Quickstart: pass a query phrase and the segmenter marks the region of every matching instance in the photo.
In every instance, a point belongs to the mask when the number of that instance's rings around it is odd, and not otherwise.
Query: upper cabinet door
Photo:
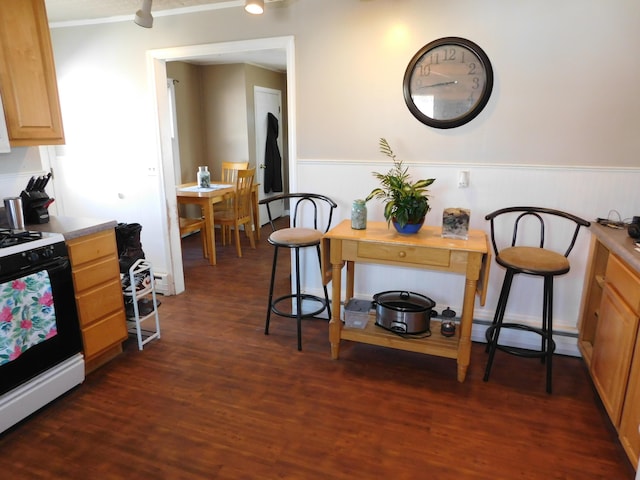
[[[0,92],[2,96],[9,138],[11,146],[55,145],[64,143],[64,138],[52,48],[44,0],[0,0]]]

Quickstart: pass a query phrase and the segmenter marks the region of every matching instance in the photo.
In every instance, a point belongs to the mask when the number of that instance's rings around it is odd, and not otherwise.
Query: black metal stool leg
[[[296,274],[296,304],[297,308],[296,313],[297,331],[298,351],[302,351],[301,338],[301,325],[303,312],[302,311],[302,297],[301,293],[300,272],[300,267],[299,248],[295,248],[295,260],[296,264],[295,268]]]
[[[486,366],[483,380],[486,382],[489,378],[499,339],[499,336],[506,308],[508,298],[514,274],[512,270],[507,270],[503,283],[498,303],[498,307],[492,325],[488,330],[486,336],[488,343],[487,347],[489,352],[489,356]]]
[[[273,304],[272,304],[275,279],[276,270],[278,254],[278,246],[274,246],[274,253],[273,260],[271,277],[269,293],[268,302],[267,315],[265,325],[265,335],[268,335],[269,326],[270,322],[270,318]]]
[[[552,317],[553,305],[553,276],[545,277],[544,284],[544,292],[546,308],[546,317],[544,325],[546,336],[544,344],[546,349],[545,354],[547,366],[546,377],[546,390],[550,395],[552,392],[552,368],[553,354],[555,347],[555,343],[553,340],[553,321]]]
[[[487,344],[485,350],[488,354],[493,338],[495,337],[495,327],[498,322],[498,319],[503,319],[506,310],[506,306],[513,278],[513,272],[508,270],[506,272],[498,302],[492,323],[488,330],[491,334],[491,338],[487,334]]]
[[[549,345],[548,338],[549,305],[549,290],[548,281],[553,277],[544,277],[543,294],[542,324],[542,329],[543,335],[541,335],[541,363],[546,363],[546,353]]]

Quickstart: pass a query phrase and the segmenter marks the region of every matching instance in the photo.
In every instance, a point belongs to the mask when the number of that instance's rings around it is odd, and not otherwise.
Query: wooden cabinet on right
[[[44,0],[1,0],[0,5],[0,87],[10,143],[11,147],[42,145],[55,145],[64,143],[64,139],[53,54]]]
[[[634,349],[638,324],[638,316],[625,302],[616,289],[616,284],[609,279],[608,274],[612,268],[607,268],[607,278],[600,305],[599,321],[596,329],[591,367],[592,378],[607,411],[613,423],[618,426],[621,413],[628,380],[632,356]],[[619,263],[615,257],[611,256],[609,260],[610,265]]]
[[[594,235],[592,239],[590,262],[586,277],[579,329],[579,347],[598,393],[627,453],[632,464],[637,467],[640,454],[640,335],[639,331],[640,315],[640,271],[620,258],[620,254],[627,255],[628,244],[633,244],[625,231],[624,235],[598,237]],[[608,242],[616,238],[625,248],[621,249],[620,244]]]
[[[633,360],[631,367],[624,407],[620,424],[618,429],[620,441],[632,462],[637,461],[640,456],[640,434],[639,430],[640,426],[640,336],[639,334],[636,344]]]

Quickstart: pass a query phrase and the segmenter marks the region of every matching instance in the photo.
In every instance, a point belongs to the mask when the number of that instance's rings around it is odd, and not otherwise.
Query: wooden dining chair
[[[180,234],[181,238],[189,234],[199,231],[202,241],[203,257],[208,258],[207,240],[206,237],[207,234],[205,221],[203,217],[197,218],[193,218],[179,217],[179,222]]]
[[[225,242],[225,228],[229,228],[234,230],[236,249],[238,257],[242,257],[240,241],[240,226],[244,224],[244,229],[250,241],[251,248],[255,248],[255,241],[253,231],[252,200],[252,189],[255,172],[255,168],[249,169],[237,170],[236,188],[232,197],[230,206],[226,209],[215,213],[214,218],[214,224],[221,227],[224,246]]]
[[[236,184],[238,171],[247,169],[249,165],[249,162],[231,162],[223,161],[221,165],[222,166],[221,175],[221,182],[229,184]],[[214,206],[214,215],[231,208],[232,206],[232,196],[230,195],[220,203]],[[223,245],[225,244],[226,234],[231,231],[229,227],[222,227],[222,235]]]
[[[250,162],[222,162],[222,172],[221,181],[225,183],[234,184],[236,183],[237,175],[238,170],[244,170],[248,168]]]

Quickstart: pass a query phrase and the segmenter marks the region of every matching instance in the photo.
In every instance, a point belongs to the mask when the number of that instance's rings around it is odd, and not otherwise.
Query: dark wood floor
[[[544,393],[544,370],[538,361],[498,355],[490,383],[481,381],[486,356],[482,344],[473,344],[472,363],[465,383],[457,383],[455,361],[377,347],[343,342],[340,360],[330,360],[327,322],[314,319],[303,324],[303,352],[297,352],[294,321],[275,317],[269,337],[263,334],[265,308],[272,251],[263,239],[257,250],[250,250],[245,238],[244,258],[237,259],[233,245],[218,249],[218,267],[209,267],[201,257],[198,235],[185,240],[186,293],[161,299],[162,338],[139,351],[133,340],[126,341],[124,354],[86,378],[85,383],[0,437],[0,471],[5,479],[446,479],[633,479],[633,471],[598,400],[580,358],[559,357],[555,362],[554,395]],[[281,291],[288,287],[288,278],[284,274],[278,283]]]

